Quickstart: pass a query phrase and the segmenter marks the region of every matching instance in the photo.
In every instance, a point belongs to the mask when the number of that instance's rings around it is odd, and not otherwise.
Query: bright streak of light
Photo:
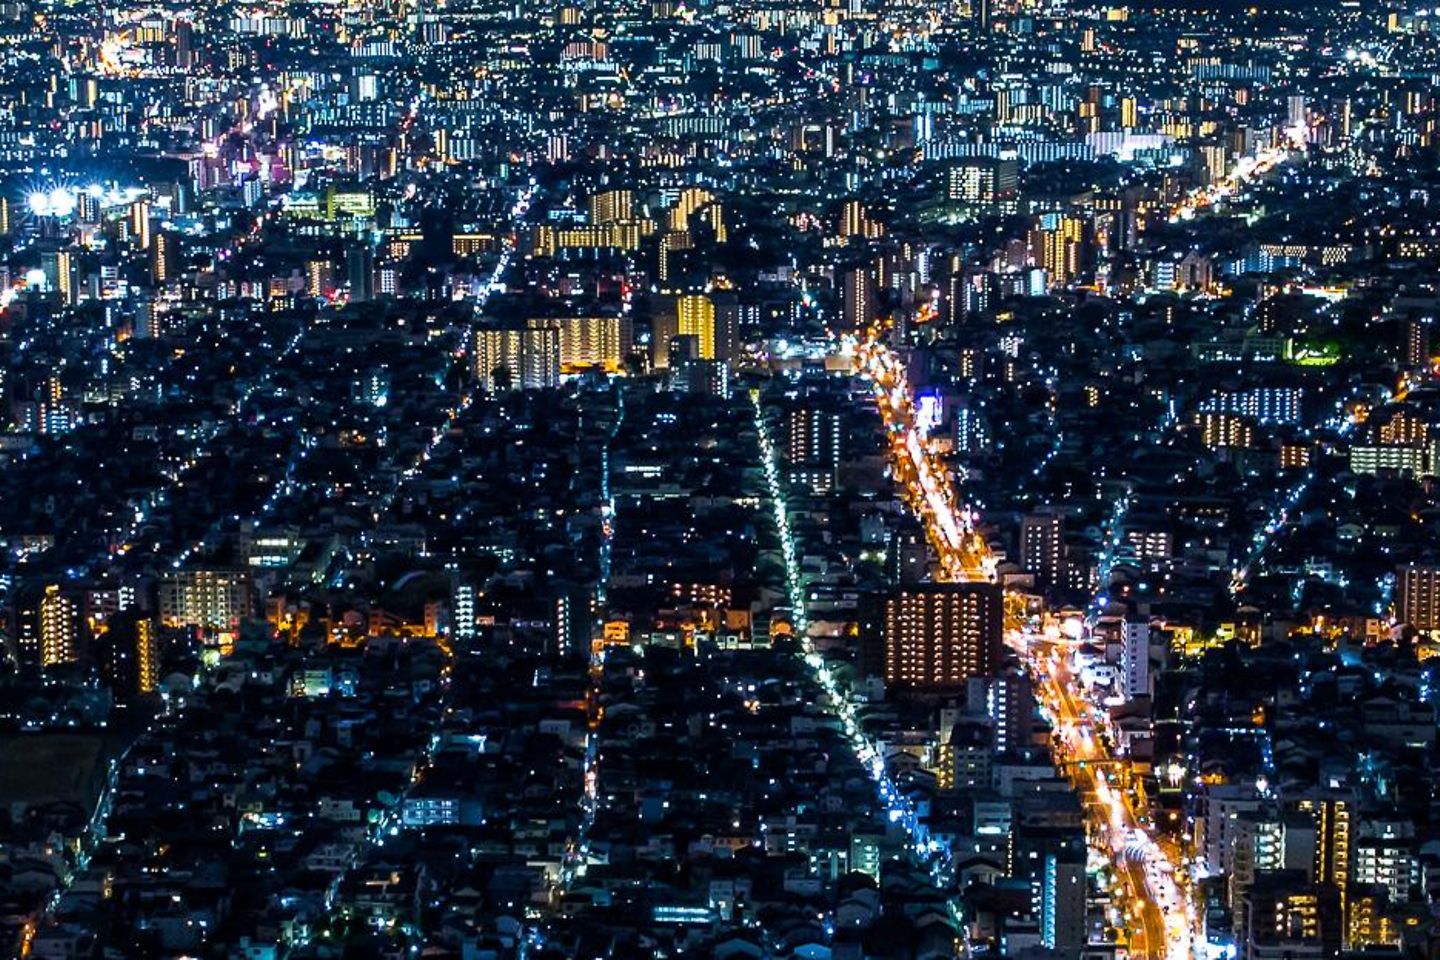
[[[1246,184],[1268,173],[1289,159],[1293,152],[1304,149],[1309,131],[1302,127],[1289,127],[1284,130],[1284,141],[1276,146],[1264,148],[1255,154],[1241,157],[1231,171],[1217,182],[1194,190],[1171,210],[1170,221],[1190,220],[1201,211],[1229,200]]]
[[[974,526],[974,514],[961,504],[946,467],[923,440],[923,428],[903,366],[888,348],[872,337],[856,343],[844,342],[842,351],[849,356],[856,371],[872,383],[878,407],[892,439],[891,452],[899,479],[909,499],[921,515],[947,580],[990,581],[995,578],[996,562],[985,541]]]
[[[1140,865],[1138,881],[1135,871],[1120,871],[1125,895],[1135,904],[1144,942],[1132,938],[1131,955],[1160,960],[1189,960],[1198,928],[1193,907],[1175,880],[1175,870],[1167,854],[1141,824],[1136,800],[1096,773],[1097,766],[1121,763],[1101,739],[1090,734],[1088,717],[1098,714],[1098,703],[1076,701],[1073,691],[1080,686],[1056,657],[1033,637],[1022,638],[1020,649],[1036,682],[1037,693],[1069,759],[1086,761],[1085,766],[1071,765],[1075,787],[1096,801],[1092,824],[1113,859],[1128,857]],[[976,529],[974,512],[961,507],[943,465],[922,443],[916,413],[902,365],[889,350],[872,338],[842,347],[858,372],[872,382],[878,406],[891,438],[891,453],[897,475],[936,548],[947,577],[971,580],[994,579],[994,561]],[[789,587],[799,626],[803,624],[803,595],[797,572]],[[777,498],[777,521],[787,542],[790,534],[781,499]],[[788,572],[793,562],[793,548],[783,544]],[[767,451],[767,477],[775,473],[772,454]],[[883,761],[875,757],[877,780],[884,773]],[[880,779],[882,795],[887,795],[887,780]],[[822,660],[814,655],[816,669],[824,670]],[[761,420],[762,446],[768,444]],[[861,757],[867,756],[861,737]],[[771,490],[779,491],[776,477]]]
[[[944,883],[951,867],[951,853],[947,844],[930,835],[909,797],[895,786],[886,768],[883,754],[861,728],[855,704],[811,641],[805,593],[795,537],[790,523],[779,466],[778,454],[764,417],[758,392],[751,392],[768,500],[771,504],[780,540],[786,580],[786,591],[794,627],[806,666],[825,693],[829,711],[839,719],[846,737],[856,755],[871,775],[890,822],[897,824],[906,832],[908,851],[917,863],[927,865],[936,883]]]

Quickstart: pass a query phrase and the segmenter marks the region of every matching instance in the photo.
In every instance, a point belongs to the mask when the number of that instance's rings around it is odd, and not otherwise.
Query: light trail
[[[1263,148],[1254,154],[1241,157],[1229,173],[1214,183],[1194,190],[1172,208],[1170,218],[1172,222],[1191,219],[1202,211],[1222,204],[1233,198],[1243,186],[1263,176],[1289,160],[1293,153],[1305,149],[1308,131],[1303,127],[1287,127],[1282,134],[1282,142],[1274,146]]]
[[[947,468],[929,448],[924,438],[902,362],[872,335],[861,342],[845,342],[855,372],[871,382],[880,414],[887,428],[896,476],[907,498],[920,517],[941,564],[944,579],[954,581],[994,581],[996,562],[981,534],[974,528],[974,512],[961,505]]]
[[[1145,800],[1133,786],[1133,769],[1095,729],[1104,707],[1085,697],[1085,687],[1072,671],[1069,661],[1074,649],[1056,640],[1024,631],[1011,630],[1007,640],[1020,655],[1034,681],[1036,697],[1054,732],[1056,761],[1081,796],[1089,824],[1093,848],[1115,868],[1115,893],[1125,907],[1120,916],[1130,936],[1129,956],[1165,960],[1190,960],[1198,942],[1199,920],[1188,894],[1177,879],[1176,863],[1155,838],[1145,819]]]
[[[1144,799],[1135,791],[1112,784],[1110,769],[1120,769],[1122,784],[1130,782],[1128,763],[1091,729],[1091,717],[1104,716],[1099,705],[1079,698],[1083,687],[1051,640],[1012,629],[1008,641],[1017,649],[1034,682],[1037,698],[1055,730],[1057,759],[1082,797],[1095,847],[1116,866],[1117,892],[1129,908],[1117,922],[1129,932],[1129,956],[1149,960],[1192,960],[1198,926],[1193,908],[1175,878],[1175,865],[1142,821]],[[901,363],[872,336],[861,343],[846,341],[842,349],[851,357],[856,373],[870,381],[890,437],[890,452],[896,475],[941,559],[942,573],[950,579],[993,580],[995,560],[976,529],[974,512],[961,506],[942,463],[921,442],[912,396]]]

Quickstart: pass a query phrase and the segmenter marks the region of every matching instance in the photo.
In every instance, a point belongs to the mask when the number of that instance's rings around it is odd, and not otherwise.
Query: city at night
[[[1412,0],[510,0],[0,0],[0,960],[1440,960],[1440,9]]]

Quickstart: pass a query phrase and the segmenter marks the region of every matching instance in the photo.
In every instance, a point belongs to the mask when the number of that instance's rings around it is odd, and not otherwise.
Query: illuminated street
[[[1225,177],[1192,192],[1171,210],[1171,220],[1188,220],[1209,209],[1233,199],[1242,188],[1276,169],[1292,157],[1295,151],[1304,149],[1307,132],[1304,128],[1291,126],[1285,130],[1280,144],[1262,148],[1253,155],[1241,157]]]
[[[97,4],[38,0],[6,6],[0,181],[0,957],[492,960],[1438,960],[1440,721],[1440,5],[1331,0],[1294,4],[664,0]]]
[[[890,439],[890,463],[910,505],[921,518],[940,562],[943,579],[959,581],[993,580],[995,564],[982,535],[975,530],[973,512],[961,505],[946,466],[931,450],[919,426],[903,363],[875,337],[868,337],[857,344],[846,343],[846,348],[852,350],[855,369],[874,386],[875,398]]]
[[[1119,911],[1113,924],[1124,933],[1131,956],[1154,960],[1184,960],[1194,954],[1196,922],[1193,904],[1177,884],[1175,866],[1148,830],[1149,816],[1126,761],[1116,756],[1108,736],[1101,734],[1105,708],[1084,698],[1084,688],[1072,670],[1073,646],[1023,630],[1016,620],[1008,625],[1008,639],[1034,680],[1037,700],[1053,729],[1055,761],[1082,796],[1092,847],[1110,867]],[[948,578],[968,580],[992,578],[994,566],[972,512],[962,507],[942,461],[928,450],[915,419],[915,409],[901,362],[884,346],[871,338],[854,349],[857,370],[874,385],[877,403],[891,439],[890,462],[897,479],[906,489],[906,499],[923,522]]]
[[[766,489],[781,547],[788,600],[804,663],[826,696],[826,707],[841,723],[844,734],[855,753],[875,782],[877,792],[890,820],[904,829],[907,839],[907,853],[939,878],[947,872],[949,853],[942,844],[930,839],[912,803],[895,785],[887,773],[883,754],[861,729],[856,704],[839,682],[811,641],[809,634],[810,625],[797,543],[791,527],[787,502],[780,480],[777,454],[757,394],[751,395],[756,417],[755,422]]]
[[[1102,708],[1082,697],[1083,686],[1071,667],[1075,645],[1053,638],[1016,630],[1009,639],[1036,681],[1037,698],[1053,730],[1055,759],[1081,795],[1087,813],[1091,843],[1118,882],[1115,891],[1119,911],[1117,927],[1128,933],[1131,956],[1180,960],[1193,955],[1197,918],[1190,900],[1177,883],[1175,866],[1148,829],[1149,813],[1135,789],[1136,780],[1127,761],[1115,755]]]

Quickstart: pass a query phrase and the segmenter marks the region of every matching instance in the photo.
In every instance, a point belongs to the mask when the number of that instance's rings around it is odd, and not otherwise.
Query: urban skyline
[[[393,0],[232,0],[111,6],[18,0],[0,8],[0,868],[0,955],[54,960],[335,958],[841,960],[1437,960],[1440,956],[1440,790],[1436,702],[1440,612],[1440,10],[1404,0],[1071,3],[1066,0]]]

